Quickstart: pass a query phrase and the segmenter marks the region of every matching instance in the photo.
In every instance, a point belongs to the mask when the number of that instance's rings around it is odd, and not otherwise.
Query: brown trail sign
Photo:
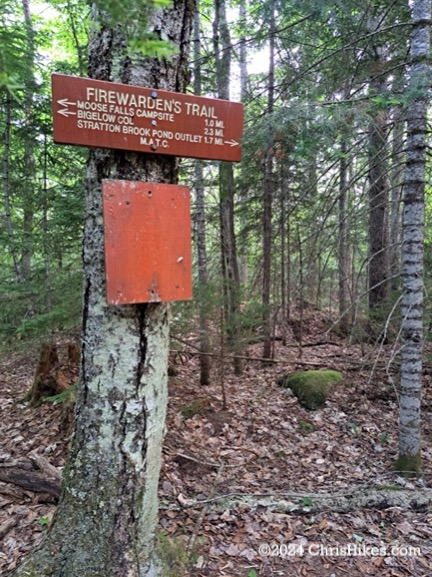
[[[57,74],[52,74],[52,99],[54,134],[54,142],[92,147],[121,149],[131,151],[215,160],[240,161],[241,155],[240,143],[243,125],[243,103],[200,97],[186,94]]]

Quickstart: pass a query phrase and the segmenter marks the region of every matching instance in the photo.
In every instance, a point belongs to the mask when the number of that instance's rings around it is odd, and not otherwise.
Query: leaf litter
[[[304,496],[304,514],[283,514],[261,506],[218,509],[210,500],[223,495],[244,494],[252,496],[273,495],[276,500],[288,493],[349,493],[361,487],[382,486],[408,488],[429,487],[432,479],[432,407],[431,375],[424,373],[425,395],[423,401],[423,479],[406,481],[391,471],[396,456],[398,411],[396,392],[388,384],[387,371],[378,362],[371,380],[374,347],[348,346],[342,340],[338,343],[304,346],[301,357],[297,348],[276,344],[276,364],[264,365],[257,361],[245,361],[242,376],[235,376],[226,358],[223,374],[227,405],[223,406],[218,361],[213,363],[212,385],[200,388],[198,357],[185,355],[169,382],[169,401],[160,484],[160,529],[171,539],[180,541],[189,554],[189,564],[184,574],[199,577],[303,576],[308,577],[365,576],[398,577],[402,576],[429,577],[432,573],[432,511],[405,511],[396,507],[380,510],[358,510],[345,514],[328,511],[314,513],[308,510],[312,503]],[[0,432],[0,464],[23,457],[36,450],[58,468],[63,468],[69,440],[63,424],[62,407],[48,404],[33,408],[18,400],[31,386],[37,356],[16,353],[0,359],[0,406],[2,425]],[[0,575],[6,575],[39,542],[55,510],[55,504],[42,496],[6,483],[0,483]],[[345,381],[333,388],[324,408],[309,412],[300,406],[295,398],[276,384],[279,376],[309,366],[335,368],[343,373]],[[253,345],[247,350],[251,357],[260,357],[259,346]],[[270,554],[264,555],[259,547],[268,543]],[[201,506],[187,507],[190,500],[203,502]],[[379,548],[382,554],[361,554]],[[309,334],[311,344],[317,335]]]

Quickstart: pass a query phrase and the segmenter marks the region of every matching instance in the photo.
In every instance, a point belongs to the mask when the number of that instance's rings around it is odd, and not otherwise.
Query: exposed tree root
[[[390,486],[370,486],[357,489],[350,493],[288,493],[280,495],[261,494],[257,495],[233,494],[217,496],[206,500],[197,501],[179,496],[178,501],[182,507],[195,508],[212,503],[211,508],[218,510],[234,509],[238,507],[248,507],[252,509],[259,507],[265,507],[275,512],[297,514],[306,514],[327,511],[346,513],[360,509],[376,509],[381,510],[396,507],[404,510],[425,511],[430,509],[432,504],[432,489],[424,489],[408,490]]]

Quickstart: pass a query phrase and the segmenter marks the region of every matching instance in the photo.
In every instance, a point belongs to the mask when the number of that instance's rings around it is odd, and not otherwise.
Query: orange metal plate
[[[106,276],[106,289],[107,303],[115,305],[134,303],[185,300],[192,297],[191,276],[191,250],[189,189],[184,186],[113,180],[102,180]]]
[[[119,149],[148,153],[217,160],[240,161],[241,155],[240,141],[243,129],[243,103],[199,97],[192,95],[58,74],[52,74],[52,102],[54,137],[56,143]]]

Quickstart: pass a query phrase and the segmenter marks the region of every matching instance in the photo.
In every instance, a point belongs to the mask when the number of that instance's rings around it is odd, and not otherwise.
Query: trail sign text
[[[111,148],[150,153],[216,160],[239,161],[241,156],[240,140],[242,135],[243,117],[243,107],[242,103],[200,97],[179,93],[57,74],[52,74],[52,85],[54,140],[57,143],[106,148]]]

